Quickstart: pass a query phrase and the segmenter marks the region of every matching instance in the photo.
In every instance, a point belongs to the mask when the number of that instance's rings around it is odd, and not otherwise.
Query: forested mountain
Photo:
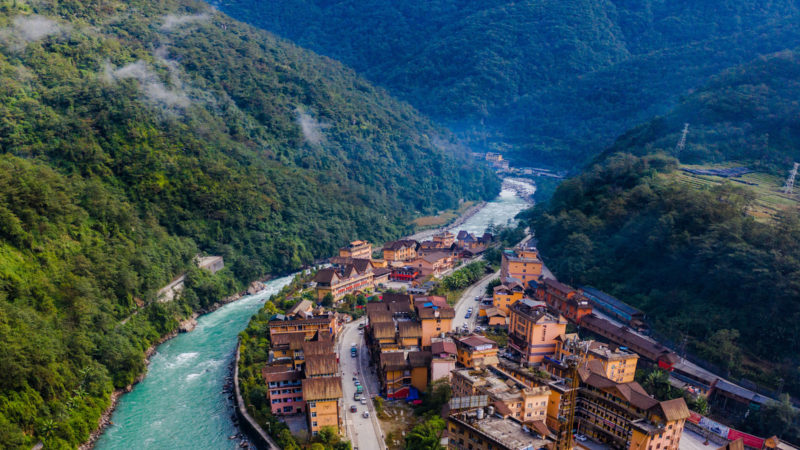
[[[474,145],[520,151],[518,157],[528,161],[572,167],[631,127],[669,110],[682,95],[704,84],[709,76],[763,54],[780,51],[800,39],[800,6],[796,0],[757,1],[563,0],[507,1],[436,0],[424,2],[329,0],[217,0],[213,3],[233,16],[275,32],[309,48],[342,61],[470,139]]]
[[[355,236],[378,241],[399,236],[414,215],[456,206],[460,199],[485,199],[496,195],[500,184],[491,172],[473,163],[447,133],[340,65],[213,12],[207,5],[186,0],[88,1],[0,2],[0,448],[29,448],[42,439],[49,448],[75,447],[85,440],[109,402],[111,389],[128,386],[143,369],[143,351],[193,309],[203,308],[259,276],[293,270],[317,257],[329,256],[335,248]],[[183,271],[188,271],[184,298],[170,303],[154,302],[155,291]],[[213,277],[193,267],[192,259],[199,253],[224,255],[226,269]]]
[[[736,161],[783,178],[792,162],[800,160],[799,56],[792,52],[783,52],[728,71],[714,78],[707,86],[686,98],[668,114],[626,133],[583,174],[560,185],[549,204],[536,210],[533,219],[543,257],[555,274],[568,283],[595,285],[646,311],[656,330],[678,344],[687,336],[690,352],[731,373],[732,378],[744,377],[775,389],[782,387],[795,395],[800,395],[800,221],[796,204],[767,220],[756,220],[749,212],[759,189],[780,189],[780,180],[771,187],[729,182],[705,188],[676,181],[678,156],[683,163]],[[692,123],[685,151],[675,155],[675,146],[684,122]],[[749,428],[762,434],[780,432],[774,428]]]

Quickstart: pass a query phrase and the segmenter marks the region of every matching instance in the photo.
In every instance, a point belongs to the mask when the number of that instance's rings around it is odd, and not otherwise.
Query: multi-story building
[[[302,349],[303,344],[305,341],[305,333],[281,333],[273,336],[271,341],[269,363],[271,365],[280,365],[293,370],[297,368],[302,364],[304,359]]]
[[[550,389],[547,385],[531,386],[517,379],[510,374],[495,366],[489,366],[481,370],[473,370],[465,369],[452,371],[452,383],[453,397],[460,397],[480,395],[488,395],[490,405],[494,405],[498,412],[505,416],[511,417],[527,425],[538,426],[544,430],[546,426],[548,404],[551,394]]]
[[[581,432],[603,443],[619,448],[634,450],[678,450],[685,420],[691,415],[683,398],[660,402],[654,399],[636,382],[616,383],[591,366],[579,368],[580,384],[576,405],[576,419]]]
[[[560,314],[576,323],[580,322],[583,317],[592,313],[592,307],[589,301],[580,290],[576,290],[551,278],[546,278],[529,283],[535,287],[535,296],[537,299],[545,302],[551,310]]]
[[[417,311],[417,315],[421,323],[422,333],[421,344],[424,349],[430,348],[431,344],[431,338],[451,331],[452,327],[452,321],[455,317],[455,311],[450,305],[438,305],[434,304],[429,307],[417,304],[416,307]]]
[[[309,355],[305,357],[304,368],[304,374],[306,378],[330,377],[338,374],[339,367],[336,353],[328,353],[326,354]]]
[[[265,366],[262,370],[262,375],[267,387],[267,400],[270,405],[272,414],[277,415],[286,415],[302,413],[305,411],[305,403],[302,392],[302,382],[303,376],[302,372],[291,369],[284,366],[276,365],[278,366]]]
[[[329,332],[332,336],[338,332],[339,326],[337,322],[336,314],[332,312],[323,312],[312,316],[306,316],[305,318],[289,317],[281,314],[277,314],[272,317],[268,323],[268,327],[270,332],[270,340],[274,341],[275,337],[280,334],[293,333],[298,333],[303,335],[306,340],[311,339],[320,332]]]
[[[328,294],[332,295],[334,301],[340,301],[345,295],[354,293],[358,291],[368,291],[374,288],[374,271],[371,264],[367,264],[363,265],[363,270],[360,272],[355,264],[348,264],[341,268],[336,268],[332,267],[320,269],[315,276],[317,301],[322,301]]]
[[[565,362],[568,356],[578,354],[586,359],[586,364],[591,364],[594,370],[603,374],[612,381],[619,383],[626,383],[634,381],[639,355],[623,348],[618,347],[613,349],[606,344],[595,341],[580,341],[578,335],[573,333],[559,336],[556,342],[556,351],[552,357],[545,360],[551,373],[561,376],[567,376],[568,367]]]
[[[340,248],[338,257],[345,258],[372,259],[372,244],[368,242],[360,240],[356,240],[349,243],[347,246]]]
[[[457,349],[451,338],[432,338],[431,349],[432,356],[431,367],[431,382],[444,378],[449,379],[451,371],[456,369]]]
[[[455,242],[455,235],[448,231],[447,231],[433,235],[433,241],[438,248],[450,248]]]
[[[444,272],[452,268],[455,260],[451,254],[444,252],[434,252],[418,257],[409,264],[411,266],[419,270],[420,275],[425,276],[433,276],[438,277]]]
[[[531,281],[537,280],[542,274],[542,270],[543,264],[538,255],[538,251],[531,241],[528,242],[513,249],[504,251],[501,258],[501,279],[505,279],[512,278],[517,280],[525,286]]]
[[[388,278],[393,281],[401,281],[410,282],[418,278],[421,274],[419,269],[411,266],[404,266],[400,267],[396,267],[392,268],[391,273]]]
[[[473,334],[455,340],[455,344],[457,349],[457,361],[463,366],[469,368],[478,368],[490,365],[496,365],[498,362],[498,345],[493,341],[483,336]]]
[[[309,378],[302,380],[302,396],[306,403],[308,428],[312,436],[316,436],[323,427],[332,427],[339,434],[341,428],[339,402],[343,395],[341,381],[341,377],[337,376],[335,377],[327,377]]]
[[[510,314],[510,307],[519,300],[525,297],[524,286],[520,283],[513,280],[507,280],[507,282],[494,287],[492,299],[494,306],[507,315]]]
[[[493,407],[487,407],[488,412],[484,413],[483,409],[455,413],[448,416],[447,429],[448,449],[457,450],[528,450],[549,449],[553,448],[553,442],[542,435],[527,429],[517,420],[505,418],[496,415]]]
[[[419,242],[412,240],[399,240],[397,241],[389,242],[385,244],[382,250],[384,260],[391,265],[398,265],[402,266],[406,262],[416,259],[417,255],[417,249],[419,246]]]
[[[561,315],[551,315],[543,304],[526,299],[522,299],[514,304],[510,310],[509,340],[508,345],[510,350],[518,354],[521,361],[526,364],[540,363],[545,356],[553,355],[556,349],[556,338],[565,333],[567,321]]]

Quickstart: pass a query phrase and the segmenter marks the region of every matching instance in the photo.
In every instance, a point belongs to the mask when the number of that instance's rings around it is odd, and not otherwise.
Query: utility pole
[[[684,150],[689,129],[689,123],[685,123],[682,132],[681,136],[675,148],[675,150],[676,156],[680,155],[680,153]]]
[[[794,184],[797,173],[800,166],[800,163],[795,162],[792,168],[784,186],[783,193],[789,195],[793,193]]]

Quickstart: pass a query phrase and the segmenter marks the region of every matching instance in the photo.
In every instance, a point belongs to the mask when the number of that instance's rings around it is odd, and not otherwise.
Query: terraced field
[[[692,186],[698,189],[706,189],[725,182],[729,182],[750,190],[756,194],[756,200],[754,205],[748,213],[761,220],[769,220],[780,211],[800,206],[800,185],[793,195],[787,195],[782,192],[785,179],[776,175],[760,172],[755,172],[743,175],[739,177],[726,178],[718,176],[700,175],[692,174],[679,170],[665,176],[668,179]],[[681,165],[681,168],[700,169],[717,169],[737,166],[732,163],[723,165]]]

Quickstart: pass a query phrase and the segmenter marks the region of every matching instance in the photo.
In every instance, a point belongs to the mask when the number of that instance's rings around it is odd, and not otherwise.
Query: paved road
[[[354,449],[365,450],[385,450],[385,445],[382,437],[382,433],[371,399],[379,393],[378,381],[368,365],[368,355],[363,335],[359,333],[358,324],[365,323],[366,319],[362,319],[348,323],[342,329],[337,347],[342,375],[343,394],[342,411],[342,417],[346,435],[351,440]],[[356,390],[353,379],[357,372],[360,383],[364,386],[364,397],[368,399],[365,406],[353,399]],[[358,349],[358,358],[353,358],[350,354],[350,347],[354,342]],[[351,405],[357,405],[357,413],[351,413],[350,409]],[[369,411],[369,418],[364,418],[362,415],[365,410]]]
[[[453,330],[460,329],[465,322],[470,330],[474,330],[479,310],[479,303],[475,301],[475,297],[485,295],[486,287],[490,281],[500,276],[500,271],[485,276],[476,283],[465,290],[461,297],[454,306],[455,312],[455,317],[453,321]],[[469,306],[473,308],[473,313],[470,319],[465,318]]]

